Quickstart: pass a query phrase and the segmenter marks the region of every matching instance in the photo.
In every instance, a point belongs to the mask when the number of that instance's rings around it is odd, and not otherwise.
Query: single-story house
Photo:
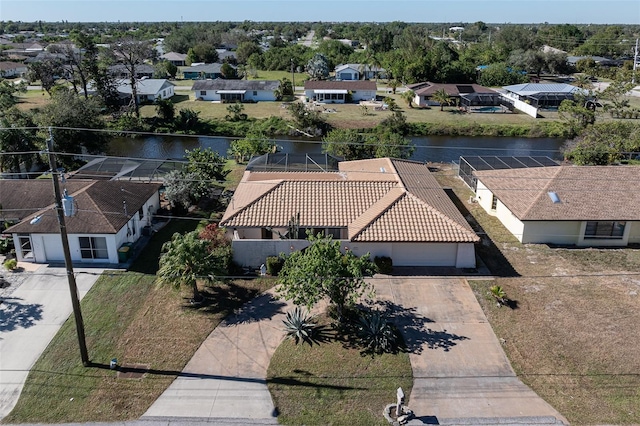
[[[232,240],[235,261],[246,266],[256,267],[264,263],[267,256],[275,256],[308,247],[307,233],[330,235],[341,242],[342,247],[358,255],[389,256],[395,266],[449,266],[461,268],[475,267],[475,245],[479,238],[424,164],[411,161],[382,158],[376,159],[339,162],[337,171],[318,172],[246,171],[220,223]]]
[[[116,78],[123,79],[130,79],[130,72],[124,64],[117,64],[108,67],[108,72]],[[150,65],[146,64],[140,64],[135,67],[135,71],[136,75],[135,78],[139,79],[146,78],[152,78],[154,74],[154,67]]]
[[[365,80],[377,78],[386,78],[386,70],[380,67],[361,64],[340,64],[335,69],[335,80],[356,80],[365,79]]]
[[[1,61],[0,64],[0,77],[6,78],[21,77],[27,73],[28,69],[26,65],[21,63],[5,61]]]
[[[450,98],[452,104],[456,105],[477,106],[494,106],[499,105],[500,94],[492,89],[476,84],[449,84],[426,82],[422,82],[408,85],[406,87],[414,92],[415,96],[413,101],[416,105],[421,107],[430,106],[440,106],[440,103],[432,99],[433,95],[440,90],[444,90]]]
[[[567,100],[573,100],[576,94],[582,94],[588,97],[588,91],[572,85],[563,83],[524,83],[502,87],[505,92],[501,95],[505,101],[510,103],[516,108],[535,118],[539,109],[546,109],[557,110],[562,101]]]
[[[304,84],[305,97],[309,101],[313,101],[329,103],[343,103],[351,101],[356,102],[375,99],[376,95],[377,86],[374,81],[312,81],[307,80]]]
[[[195,98],[208,101],[241,102],[275,101],[276,97],[274,93],[280,86],[280,82],[276,80],[236,80],[217,79],[213,80],[199,80],[195,81],[192,87]]]
[[[160,58],[166,60],[171,63],[177,66],[185,66],[186,64],[186,59],[187,55],[175,52],[169,52],[160,56]]]
[[[636,166],[552,166],[546,167],[478,171],[473,173],[477,179],[476,199],[489,214],[496,216],[509,231],[522,243],[543,243],[582,246],[626,246],[632,243],[640,243],[640,194],[637,183],[640,172]]]
[[[198,80],[199,79],[211,79],[224,78],[221,71],[222,63],[213,63],[211,64],[202,64],[194,65],[187,67],[182,70],[184,79]],[[232,64],[231,66],[235,68]]]
[[[140,103],[153,102],[158,99],[168,99],[175,95],[175,85],[166,79],[142,79],[136,81],[136,86],[138,101]],[[130,99],[132,96],[132,90],[130,81],[127,79],[117,80],[117,92],[125,99]]]
[[[152,216],[160,206],[159,193],[160,183],[139,183],[118,181],[71,180],[63,185],[76,206],[76,214],[65,219],[72,261],[86,263],[119,263],[118,250],[123,244],[136,242],[142,234],[144,227],[150,225]],[[17,223],[2,232],[12,236],[16,249],[17,260],[39,263],[55,262],[64,260],[60,230],[54,206],[54,197],[51,180],[0,180],[0,198],[2,202],[1,218],[6,221]],[[30,223],[39,216],[41,220]]]

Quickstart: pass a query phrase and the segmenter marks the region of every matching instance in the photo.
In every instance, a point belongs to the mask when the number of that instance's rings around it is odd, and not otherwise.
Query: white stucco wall
[[[629,237],[628,242],[631,244],[640,244],[640,222],[629,222],[630,226]]]
[[[524,243],[545,243],[563,245],[573,245],[578,243],[584,232],[583,222],[579,221],[526,221],[524,224],[524,234],[521,240]]]
[[[254,91],[252,90],[247,90],[244,95],[244,101],[253,101],[257,102],[264,101],[275,101],[276,99],[273,91],[263,90]],[[221,95],[215,90],[207,90],[203,91],[194,91],[194,99],[201,99],[205,101],[221,101]]]
[[[71,260],[76,263],[118,263],[117,245],[115,238],[115,234],[69,234],[68,237]],[[58,262],[64,262],[64,256],[60,234],[31,234],[31,240],[33,257],[33,262],[37,263]],[[82,259],[80,250],[79,237],[105,237],[109,255],[108,259]],[[24,260],[23,254],[18,246],[16,248],[16,255],[20,261]],[[14,241],[17,241],[17,234],[14,234]]]
[[[362,100],[368,100],[375,99],[376,97],[376,91],[374,90],[360,90],[358,91],[352,91],[352,99],[354,102],[358,102]]]

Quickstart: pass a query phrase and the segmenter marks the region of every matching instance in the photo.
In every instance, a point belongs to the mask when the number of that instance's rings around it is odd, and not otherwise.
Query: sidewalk
[[[71,300],[65,268],[52,267],[25,263],[20,263],[20,266],[26,269],[22,272],[15,272],[16,276],[9,278],[13,285],[0,291],[0,308],[0,419],[4,418],[13,408],[17,402],[29,371],[72,312]],[[103,269],[75,268],[76,280],[80,299],[84,296],[102,273]]]

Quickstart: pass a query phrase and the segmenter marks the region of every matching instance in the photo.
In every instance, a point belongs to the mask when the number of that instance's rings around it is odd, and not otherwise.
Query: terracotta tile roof
[[[321,81],[307,80],[304,84],[304,90],[328,90],[332,89],[343,90],[377,90],[377,86],[375,81],[366,80],[340,81]]]
[[[351,240],[358,241],[477,242],[478,238],[424,164],[385,158],[381,159],[341,162],[338,173],[289,173],[285,172],[267,173],[246,172],[221,222],[222,227],[286,227],[293,215],[300,213],[300,227],[316,227],[347,228]],[[278,180],[267,180],[268,177],[278,177]]]
[[[85,181],[77,180],[68,182],[64,185],[74,198],[78,211],[75,216],[66,218],[67,232],[71,234],[110,234],[117,233],[144,204],[160,188],[161,184],[153,183],[139,183],[119,181]],[[8,229],[8,233],[59,233],[59,227],[56,214],[53,210],[53,190],[50,186],[51,197],[47,200],[51,204],[30,215],[26,216],[23,221]],[[32,225],[28,222],[37,215],[42,215],[42,219],[37,223]],[[84,186],[77,190],[72,190],[72,186],[76,185],[80,186],[84,182]],[[41,202],[40,207],[45,206],[46,202]]]
[[[482,183],[520,220],[640,220],[640,192],[637,187],[640,182],[640,168],[632,166],[558,166],[537,168],[482,171],[474,173]],[[556,192],[562,202],[554,204],[547,192]]]

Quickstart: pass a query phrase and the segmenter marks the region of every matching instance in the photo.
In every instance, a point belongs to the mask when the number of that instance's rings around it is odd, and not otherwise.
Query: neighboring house
[[[113,76],[117,78],[124,79],[129,79],[131,74],[127,68],[124,64],[117,64],[108,67],[108,72]],[[135,67],[136,76],[134,77],[138,79],[145,78],[152,78],[155,70],[153,66],[146,64],[140,64]]]
[[[216,50],[218,54],[218,61],[221,62],[227,62],[232,64],[237,62],[237,56],[236,52],[230,51],[226,49],[216,49]]]
[[[502,87],[505,92],[501,95],[505,101],[510,103],[516,108],[535,118],[539,109],[557,110],[562,101],[567,100],[573,100],[576,94],[582,94],[588,97],[588,91],[569,84],[559,83],[525,83],[521,84]]]
[[[440,106],[440,103],[432,99],[435,93],[443,89],[449,97],[453,105],[476,106],[492,106],[499,105],[500,95],[499,93],[489,88],[475,84],[447,84],[427,82],[418,83],[407,85],[407,88],[414,91],[415,96],[413,101],[418,107],[433,106]]]
[[[175,52],[168,52],[168,53],[161,55],[160,58],[166,60],[171,63],[177,66],[185,66],[186,64],[186,59],[187,55]]]
[[[276,97],[274,93],[280,86],[280,82],[276,80],[236,80],[217,79],[213,80],[199,80],[194,82],[192,89],[194,91],[195,99],[199,99],[208,101],[241,102],[275,101]]]
[[[265,262],[266,257],[301,249],[307,246],[307,231],[329,235],[340,241],[343,248],[358,255],[385,256],[391,257],[395,266],[452,266],[460,268],[475,268],[475,245],[479,238],[423,163],[384,158],[379,159],[339,162],[338,171],[318,172],[246,171],[220,223],[232,240],[235,261],[246,266],[256,267]]]
[[[72,180],[64,184],[76,207],[76,215],[65,219],[72,261],[86,263],[119,263],[118,250],[123,244],[136,242],[142,234],[144,227],[150,225],[152,216],[159,208],[159,191],[161,184],[155,183],[137,183],[116,181]],[[2,232],[12,236],[16,247],[17,260],[39,263],[63,261],[64,257],[57,215],[53,207],[54,199],[51,181],[35,180],[0,180],[0,196],[4,210],[0,210],[0,218],[18,223]],[[42,217],[37,223],[31,223],[36,216]]]
[[[194,65],[187,67],[182,70],[184,79],[198,80],[199,79],[213,79],[222,78],[223,76],[221,71],[222,63],[213,63],[211,64],[202,64]],[[235,68],[232,64],[231,66]]]
[[[377,84],[373,81],[311,81],[307,80],[304,84],[305,97],[309,101],[313,101],[329,103],[333,103],[358,102],[364,100],[376,99]]]
[[[580,60],[587,59],[593,60],[597,64],[601,66],[616,66],[620,65],[620,61],[612,60],[614,59],[598,56],[567,56],[567,64],[575,67]]]
[[[168,99],[175,95],[174,84],[165,79],[142,79],[136,81],[137,98],[139,103],[152,102],[158,99]],[[123,99],[130,99],[132,95],[131,81],[124,79],[117,81],[117,90]]]
[[[476,199],[487,212],[497,217],[518,240],[524,243],[542,243],[583,246],[626,246],[632,243],[640,243],[640,193],[637,182],[640,175],[639,167],[627,166],[556,166],[505,170],[487,170],[473,173],[477,179]]]
[[[28,70],[27,66],[21,63],[4,61],[0,63],[0,77],[6,78],[21,77],[25,75]]]
[[[362,64],[340,64],[335,69],[335,80],[356,80],[365,79],[365,80],[377,78],[386,78],[386,70],[379,67]]]

